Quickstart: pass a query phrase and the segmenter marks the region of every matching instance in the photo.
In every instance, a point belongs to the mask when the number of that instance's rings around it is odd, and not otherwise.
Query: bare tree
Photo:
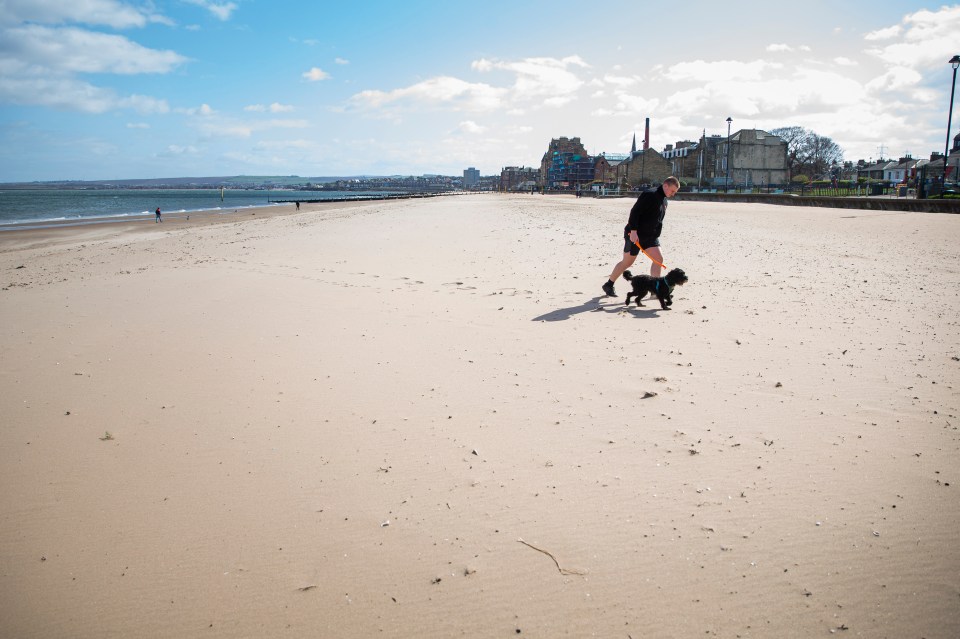
[[[831,138],[810,132],[806,139],[807,162],[810,167],[810,171],[813,176],[821,176],[829,172],[832,166],[843,161],[843,150]]]
[[[771,130],[772,134],[776,135],[787,143],[787,163],[790,177],[801,174],[807,174],[814,178],[821,176],[827,173],[833,165],[840,163],[843,159],[843,152],[840,146],[830,138],[798,126],[789,126]]]
[[[803,167],[804,161],[801,155],[803,146],[803,142],[807,134],[806,128],[797,126],[788,126],[771,130],[772,134],[777,136],[787,143],[787,161],[788,177],[790,178],[803,172]]]

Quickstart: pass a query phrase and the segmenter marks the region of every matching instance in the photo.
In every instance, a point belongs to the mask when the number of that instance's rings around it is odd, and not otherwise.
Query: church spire
[[[633,140],[631,150],[631,155],[636,153],[636,136],[635,131],[633,135]]]

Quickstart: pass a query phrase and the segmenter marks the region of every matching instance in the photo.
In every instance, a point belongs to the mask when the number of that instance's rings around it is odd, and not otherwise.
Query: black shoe
[[[602,289],[607,296],[612,297],[618,297],[615,291],[613,282],[609,281],[603,284]]]

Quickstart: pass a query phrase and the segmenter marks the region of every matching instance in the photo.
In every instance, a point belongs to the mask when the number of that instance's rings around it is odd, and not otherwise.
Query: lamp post
[[[730,142],[732,118],[728,117],[726,121],[728,125],[728,134],[726,154],[726,169],[727,167],[726,176],[726,192],[729,193],[730,179]]]
[[[943,184],[943,189],[941,192],[941,198],[944,196],[943,192],[946,188],[946,184],[948,163],[948,158],[950,138],[950,132],[952,121],[952,115],[954,100],[954,93],[958,66],[960,68],[960,55],[954,55],[949,61],[953,69],[953,75],[951,89],[950,105],[948,115],[948,121],[947,136],[945,144]]]

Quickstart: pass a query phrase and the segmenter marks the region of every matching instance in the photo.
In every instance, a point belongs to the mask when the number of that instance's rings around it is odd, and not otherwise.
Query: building
[[[708,137],[704,133],[696,145],[694,173],[692,177],[693,184],[698,188],[708,188],[716,186],[718,177],[720,177],[720,184],[726,175],[718,173],[719,167],[718,161],[720,145],[727,139],[719,135],[712,135]],[[689,161],[684,164],[689,165]]]
[[[881,181],[884,179],[884,170],[891,161],[881,159],[876,162],[865,163],[860,167],[858,179],[863,179]]]
[[[960,173],[960,132],[953,139],[953,146],[948,150],[947,167],[947,173],[946,178],[947,182],[956,182]],[[927,165],[927,177],[935,177],[942,180],[944,173],[944,163],[942,153],[934,152],[931,156],[930,161]]]
[[[663,158],[671,163],[671,174],[679,178],[688,182],[695,182],[698,174],[699,164],[699,155],[700,143],[687,140],[685,141],[679,141],[674,145],[667,145],[662,154]]]
[[[908,155],[899,159],[895,162],[890,162],[883,168],[883,180],[897,184],[904,183],[910,179],[915,178],[918,161]]]
[[[537,183],[540,173],[538,169],[530,167],[506,167],[501,170],[500,179],[499,190],[503,192],[522,191],[529,191],[533,190],[537,187]]]
[[[617,166],[629,157],[627,154],[612,154],[602,153],[594,158],[594,184],[606,187],[614,187],[618,184],[617,177]]]
[[[714,184],[725,184],[729,175],[730,186],[761,187],[773,184],[784,184],[788,182],[787,157],[787,144],[779,137],[758,129],[743,129],[733,134],[728,140],[722,137],[717,149],[718,155],[714,160]],[[729,171],[727,165],[728,157],[730,165]]]
[[[471,167],[463,171],[463,184],[465,189],[476,188],[479,186],[480,180],[480,172],[473,167]]]
[[[636,188],[649,185],[660,184],[664,179],[672,174],[672,165],[656,150],[650,148],[633,152],[629,158],[616,165],[617,184],[624,188]]]
[[[594,158],[587,153],[579,137],[569,138],[562,137],[551,140],[547,151],[542,158],[540,172],[540,183],[549,189],[575,188],[579,185],[585,186],[594,180]]]

